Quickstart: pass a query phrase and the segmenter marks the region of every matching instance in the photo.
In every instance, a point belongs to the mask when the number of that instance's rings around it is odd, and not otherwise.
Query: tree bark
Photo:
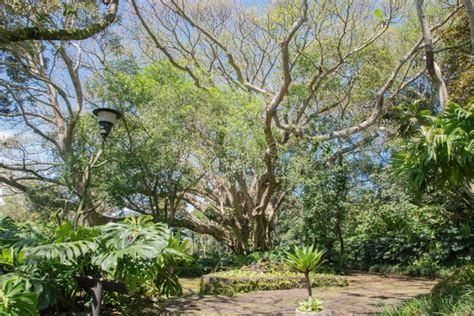
[[[312,297],[312,288],[310,279],[309,274],[309,272],[305,272],[304,274],[306,286],[307,286],[308,296],[311,297]]]
[[[253,245],[254,251],[267,251],[268,249],[269,242],[268,237],[268,224],[269,224],[265,217],[265,214],[261,214],[257,216],[256,216],[254,220],[255,223],[253,229]]]
[[[462,0],[463,3],[469,18],[470,36],[472,51],[471,53],[474,55],[474,6],[472,0]]]
[[[79,29],[80,28],[68,29],[50,29],[36,26],[34,27],[24,27],[11,30],[0,29],[0,44],[5,44],[30,40],[82,40],[92,36],[107,28],[115,20],[117,13],[119,4],[119,0],[110,0],[109,9],[99,22],[92,24],[85,28]]]
[[[425,51],[426,65],[433,87],[438,93],[440,105],[443,110],[449,97],[447,87],[442,77],[441,69],[436,63],[434,59],[434,52],[433,41],[431,31],[425,14],[424,7],[424,0],[416,0],[416,8],[419,21],[420,25],[423,35],[423,39]]]

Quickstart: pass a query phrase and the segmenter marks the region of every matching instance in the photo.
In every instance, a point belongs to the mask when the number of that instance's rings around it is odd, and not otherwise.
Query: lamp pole
[[[114,109],[108,108],[98,108],[93,110],[93,114],[97,116],[99,128],[99,132],[102,138],[101,145],[100,149],[96,153],[91,156],[85,169],[83,173],[82,180],[82,195],[77,209],[75,218],[74,223],[74,228],[76,228],[78,224],[79,219],[81,215],[92,211],[93,209],[89,210],[85,210],[85,205],[88,193],[91,178],[92,170],[101,166],[106,162],[98,164],[99,158],[103,152],[106,140],[117,120],[121,118],[124,115],[119,111]]]

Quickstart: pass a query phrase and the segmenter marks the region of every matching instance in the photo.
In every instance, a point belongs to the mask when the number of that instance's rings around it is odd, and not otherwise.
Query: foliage
[[[313,271],[323,263],[322,258],[325,252],[313,248],[314,246],[313,245],[309,246],[299,247],[295,246],[291,251],[287,251],[287,258],[285,261],[293,268],[303,273],[308,273]]]
[[[440,59],[444,77],[447,84],[450,95],[450,99],[459,104],[466,104],[474,95],[474,87],[472,83],[474,80],[474,64],[472,61],[472,51],[470,45],[466,45],[461,48],[456,50],[449,50],[442,55]],[[455,43],[470,42],[470,35],[469,18],[467,12],[461,11],[456,20],[440,34],[440,38],[445,46],[455,45]]]
[[[313,249],[313,245],[309,246],[305,246],[301,247],[296,246],[290,251],[286,251],[287,257],[285,260],[292,268],[304,274],[306,286],[307,286],[308,296],[311,297],[312,295],[312,289],[310,277],[309,273],[313,271],[322,264],[321,258],[325,252],[323,251],[318,251],[317,249]]]
[[[306,282],[305,278],[294,272],[263,272],[235,270],[230,270],[221,272],[213,273],[206,275],[201,278],[201,294],[207,294],[218,295],[222,294],[231,296],[237,293],[245,293],[255,291],[300,288],[306,287]],[[347,279],[337,276],[321,274],[311,274],[311,287],[322,287],[337,286],[341,287],[349,285]]]
[[[26,255],[30,257],[35,257],[41,260],[59,259],[61,263],[67,265],[72,263],[75,259],[88,254],[97,250],[97,245],[95,242],[87,241],[75,241],[71,242],[56,243],[49,245],[44,245],[26,249]]]
[[[451,103],[443,113],[436,117],[425,115],[425,119],[429,119],[429,124],[420,126],[415,134],[405,145],[402,151],[398,152],[394,159],[395,175],[404,176],[408,179],[408,189],[416,193],[423,192],[435,188],[450,191],[454,191],[459,188],[464,188],[472,194],[471,182],[474,176],[474,100],[464,107]]]
[[[5,21],[0,30],[0,44],[4,45],[16,42],[36,40],[80,40],[93,36],[108,27],[114,21],[117,11],[106,13],[99,23],[90,23],[98,18],[101,10],[101,1],[90,1],[83,3],[71,3],[67,1],[57,1],[41,3],[33,3],[21,1],[9,1],[0,4],[0,14]],[[72,27],[58,28],[62,21],[73,17],[78,20],[78,25],[82,25],[83,28]],[[108,5],[111,1],[106,1],[102,3]]]
[[[325,256],[331,265],[338,267],[342,265],[344,253],[344,246],[343,226],[347,216],[349,209],[350,202],[349,197],[349,190],[351,173],[349,165],[342,163],[329,167],[321,165],[312,158],[306,167],[305,165],[304,177],[298,176],[298,186],[301,190],[301,213],[296,216],[295,221],[291,221],[286,223],[289,227],[289,232],[288,239],[308,244],[313,244],[325,250],[326,254]]]
[[[453,266],[461,265],[469,260],[469,248],[474,242],[474,219],[471,207],[462,200],[459,195],[447,194],[441,190],[432,191],[416,201],[405,189],[405,179],[392,176],[390,164],[393,150],[400,148],[400,140],[396,139],[381,143],[372,143],[368,149],[344,158],[341,165],[333,166],[319,165],[305,159],[301,161],[303,172],[294,174],[295,182],[299,184],[295,190],[295,196],[289,198],[283,209],[274,232],[280,242],[280,246],[298,243],[312,243],[319,248],[327,251],[325,257],[328,261],[326,265],[335,271],[343,272],[347,269],[358,269],[418,276],[433,277],[443,273]],[[416,123],[409,128],[409,121],[404,121],[408,135],[412,129],[416,130]],[[337,219],[341,219],[337,226]]]
[[[318,312],[324,310],[323,303],[321,300],[315,297],[310,297],[305,300],[300,302],[297,308],[299,311],[306,312]]]
[[[36,293],[27,292],[25,282],[19,275],[12,273],[4,275],[0,275],[0,315],[12,315],[16,316],[27,315],[39,315],[38,310],[38,298]]]
[[[443,279],[433,289],[430,294],[417,298],[405,302],[399,306],[393,307],[386,307],[384,311],[381,315],[393,316],[398,315],[429,315],[438,314],[461,315],[469,315],[474,309],[474,265],[470,264],[455,270],[448,276]]]
[[[469,247],[473,241],[472,233],[474,224],[470,216],[462,217],[458,214],[449,211],[450,205],[434,205],[419,206],[412,203],[399,201],[392,202],[368,206],[364,203],[355,209],[352,231],[346,239],[348,264],[354,268],[361,269],[371,269],[375,272],[392,272],[408,274],[414,276],[436,276],[444,265],[462,264],[468,260]]]
[[[153,222],[150,216],[144,216],[92,228],[80,227],[74,229],[72,225],[66,222],[56,228],[51,237],[45,233],[33,243],[25,243],[25,236],[30,232],[31,224],[17,224],[7,218],[0,219],[0,227],[11,229],[9,234],[0,232],[0,236],[9,241],[1,250],[0,267],[3,271],[15,273],[24,282],[23,293],[37,297],[38,309],[44,310],[57,304],[60,299],[74,302],[77,292],[76,275],[90,275],[124,282],[131,294],[143,294],[167,297],[181,293],[181,288],[171,267],[185,256],[186,244],[174,239],[165,224]]]

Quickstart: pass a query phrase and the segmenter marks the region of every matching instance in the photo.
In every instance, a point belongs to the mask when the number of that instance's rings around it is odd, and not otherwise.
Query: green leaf
[[[383,11],[379,8],[374,10],[374,14],[378,19],[381,22],[383,22]]]

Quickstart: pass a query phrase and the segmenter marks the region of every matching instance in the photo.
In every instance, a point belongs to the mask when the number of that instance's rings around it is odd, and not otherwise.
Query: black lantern
[[[100,133],[104,141],[105,141],[116,121],[118,119],[122,116],[121,112],[117,110],[109,108],[98,108],[93,110],[93,114],[97,116],[100,130]]]

